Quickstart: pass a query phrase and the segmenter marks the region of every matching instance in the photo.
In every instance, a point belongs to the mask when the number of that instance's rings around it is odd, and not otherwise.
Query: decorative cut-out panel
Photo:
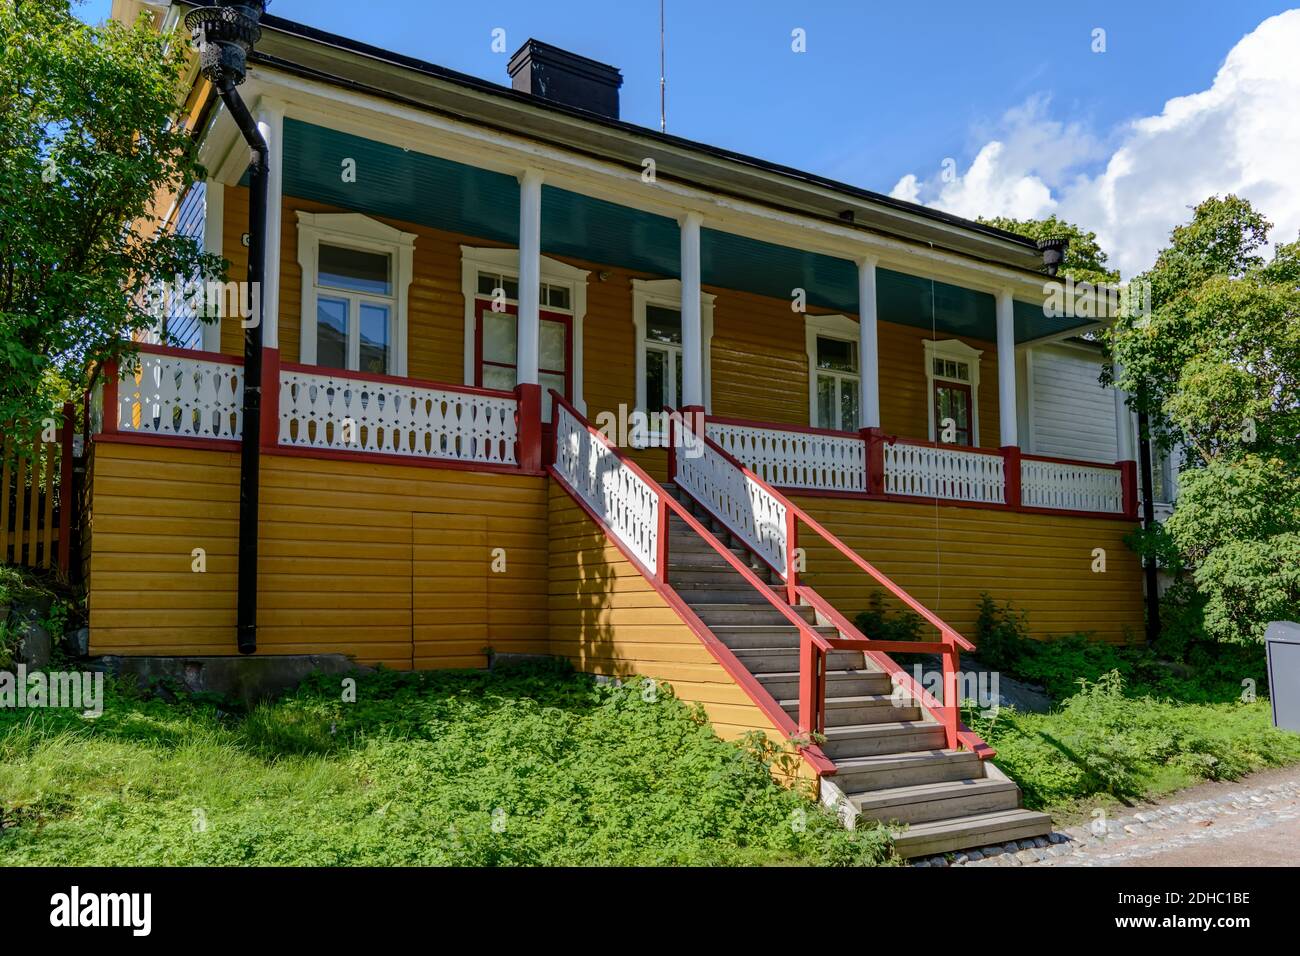
[[[280,371],[279,441],[280,445],[516,466],[517,422],[517,401],[512,397],[407,384],[354,379],[341,372]]]

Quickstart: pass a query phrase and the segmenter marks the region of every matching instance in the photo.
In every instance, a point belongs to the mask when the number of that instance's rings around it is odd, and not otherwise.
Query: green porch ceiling
[[[515,178],[291,119],[284,120],[284,194],[343,208],[508,244],[517,244],[519,190]],[[671,219],[544,185],[542,197],[542,248],[547,253],[662,276],[679,275],[678,223]],[[857,267],[849,261],[705,228],[701,238],[702,283],[789,300],[795,287],[804,289],[810,306],[857,314]],[[880,320],[992,341],[995,337],[995,304],[992,295],[884,269],[877,275],[878,313]],[[1015,302],[1015,335],[1019,342],[1070,329],[1080,321],[1044,316],[1041,306],[1019,301]],[[343,181],[344,160],[356,161],[356,182]]]

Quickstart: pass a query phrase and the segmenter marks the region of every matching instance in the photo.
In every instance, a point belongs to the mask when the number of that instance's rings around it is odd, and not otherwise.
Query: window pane
[[[540,340],[539,367],[557,373],[566,371],[568,367],[567,354],[567,327],[565,323],[543,319],[540,323]]]
[[[680,350],[675,349],[668,352],[668,358],[674,369],[674,389],[667,398],[668,403],[676,407],[681,406],[683,395],[683,358]]]
[[[817,356],[819,368],[853,372],[857,371],[856,343],[846,341],[819,337],[817,341]]]
[[[675,344],[681,344],[681,318],[680,311],[675,309],[652,305],[648,305],[646,309],[646,337],[648,341],[657,341]]]
[[[516,364],[516,317],[510,314],[487,311],[483,313],[483,357],[485,361]]]
[[[936,435],[942,442],[943,436],[943,420],[950,417],[956,425],[955,441],[959,444],[967,445],[971,444],[971,422],[969,400],[969,395],[966,389],[937,385],[936,390]]]
[[[552,398],[549,392],[553,389],[562,395],[566,395],[566,383],[564,377],[542,372],[539,376],[539,383],[542,390],[542,420],[548,422],[552,421]]]
[[[516,372],[514,368],[504,368],[497,366],[489,366],[485,365],[482,369],[482,383],[485,388],[505,390],[513,390],[516,386]]]
[[[542,296],[541,301],[553,308],[568,310],[570,309],[570,293],[568,288],[560,286],[551,285],[544,287],[545,295]]]
[[[372,294],[391,295],[388,255],[321,244],[319,248],[318,285]]]
[[[817,427],[836,428],[835,410],[835,380],[833,376],[819,375],[817,381]]]
[[[667,390],[668,375],[667,374],[668,356],[665,351],[658,349],[647,349],[645,357],[646,375],[646,412],[660,411],[669,401]]]
[[[375,374],[383,374],[388,372],[389,328],[389,311],[388,307],[363,302],[360,306],[360,371]]]
[[[518,285],[515,279],[492,273],[480,272],[478,278],[478,285],[477,290],[479,294],[495,298],[498,289],[502,289],[507,300],[517,301],[518,296]]]
[[[321,366],[341,369],[347,367],[347,336],[349,303],[345,300],[333,299],[318,295],[317,304],[317,364]]]
[[[840,417],[839,428],[846,431],[855,431],[859,428],[858,405],[858,385],[857,380],[842,376],[839,381],[840,387]]]

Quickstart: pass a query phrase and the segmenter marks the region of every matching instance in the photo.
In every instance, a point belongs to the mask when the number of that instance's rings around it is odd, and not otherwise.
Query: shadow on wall
[[[618,667],[619,654],[615,644],[614,620],[631,610],[620,606],[628,599],[627,592],[618,590],[616,570],[608,556],[608,549],[615,547],[589,517],[553,481],[551,506],[550,623],[552,652],[569,659],[578,670],[611,676],[631,674],[633,669]],[[626,562],[620,553],[618,561]]]

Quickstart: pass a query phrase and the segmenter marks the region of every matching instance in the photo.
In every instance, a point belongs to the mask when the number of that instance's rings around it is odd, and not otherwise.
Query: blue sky
[[[1069,212],[1064,192],[1078,176],[1098,177],[1124,141],[1133,120],[1160,114],[1169,99],[1208,90],[1232,47],[1287,4],[1257,0],[1069,4],[1005,2],[996,5],[947,2],[688,2],[667,0],[669,131],[885,192],[896,189],[909,173],[918,179],[918,190],[899,193],[933,205],[981,203],[984,214],[1039,212],[1020,184],[1004,197],[995,188],[974,198],[945,195],[934,178],[949,157],[963,176],[991,141],[1008,141],[1028,127],[1054,158],[1001,173],[1038,179]],[[648,126],[658,126],[658,5],[657,1],[435,3],[419,0],[273,0],[269,12],[503,83],[508,55],[490,51],[492,29],[505,28],[509,53],[531,35],[616,66],[623,70],[622,118]],[[92,0],[81,8],[87,20],[106,14],[109,0]],[[806,30],[807,52],[791,52],[791,30]],[[1105,53],[1093,52],[1095,28],[1105,29]]]

